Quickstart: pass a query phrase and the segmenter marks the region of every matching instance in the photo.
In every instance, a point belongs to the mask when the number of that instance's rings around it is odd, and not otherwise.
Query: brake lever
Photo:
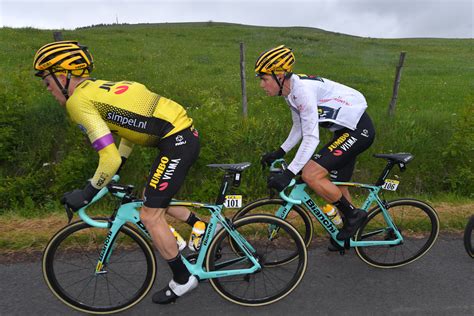
[[[70,224],[74,214],[71,209],[67,204],[64,204],[64,205],[68,219],[68,224]]]

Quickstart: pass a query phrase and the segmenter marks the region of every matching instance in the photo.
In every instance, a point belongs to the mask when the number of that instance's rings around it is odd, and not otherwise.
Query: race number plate
[[[382,187],[383,189],[391,191],[396,191],[397,188],[399,184],[399,181],[397,180],[386,179],[384,185]]]
[[[238,208],[242,207],[242,195],[227,195],[225,200],[224,205],[226,208]]]

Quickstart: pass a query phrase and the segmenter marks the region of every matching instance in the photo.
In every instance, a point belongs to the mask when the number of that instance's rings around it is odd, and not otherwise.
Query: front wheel
[[[108,229],[92,227],[80,220],[65,227],[53,236],[49,242],[44,252],[42,261],[43,275],[48,286],[55,296],[68,306],[85,313],[102,314],[114,313],[126,310],[141,301],[152,287],[156,274],[156,261],[152,247],[142,235],[126,225],[122,226],[114,238],[110,237]],[[109,260],[100,271],[96,273],[96,267],[105,242],[111,242],[112,253]]]
[[[420,258],[428,252],[435,242],[439,233],[439,219],[435,210],[429,205],[421,201],[413,199],[397,199],[386,203],[387,213],[384,213],[379,206],[370,211],[367,219],[363,226],[356,232],[355,241],[362,241],[392,240],[396,239],[396,234],[393,228],[388,225],[385,216],[388,215],[391,219],[395,227],[403,237],[403,241],[397,245],[370,246],[362,247],[355,247],[356,252],[361,259],[370,265],[381,268],[393,268],[402,266],[412,262]]]
[[[473,258],[474,258],[474,232],[473,234],[474,226],[474,215],[472,215],[466,226],[464,233],[464,246],[466,250],[467,253]]]
[[[223,273],[222,277],[210,279],[211,286],[224,298],[234,303],[247,306],[260,306],[270,304],[283,298],[293,291],[300,282],[306,270],[307,264],[307,253],[305,245],[297,230],[290,224],[274,216],[261,214],[262,215],[251,215],[238,219],[232,223],[233,231],[231,235],[225,228],[219,231],[210,244],[206,259],[206,271],[218,271]],[[237,271],[244,269],[251,268],[253,264],[250,259],[234,239],[235,237],[241,240],[247,249],[250,249],[251,255],[261,264],[261,269],[251,274],[240,274],[232,276],[224,276],[227,271]],[[285,264],[281,264],[281,259],[294,256],[294,260]]]

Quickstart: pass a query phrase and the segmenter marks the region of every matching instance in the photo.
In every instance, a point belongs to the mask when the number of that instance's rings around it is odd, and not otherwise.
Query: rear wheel
[[[381,268],[391,268],[403,266],[420,258],[428,252],[435,242],[439,233],[439,219],[435,210],[430,206],[424,202],[412,199],[399,199],[387,202],[386,208],[397,230],[401,233],[403,240],[401,244],[393,245],[355,247],[356,252],[361,259],[370,265]],[[368,217],[364,225],[356,232],[355,241],[361,241],[393,240],[396,239],[396,233],[388,224],[380,207],[377,207],[368,213]]]
[[[52,292],[65,304],[75,309],[86,313],[101,314],[114,313],[126,310],[141,301],[152,287],[156,274],[156,261],[152,247],[142,235],[128,226],[122,226],[112,242],[112,252],[108,263],[96,274],[96,269],[101,251],[106,240],[110,238],[108,229],[92,227],[83,222],[75,222],[59,231],[49,242],[43,255],[42,263],[44,279]]]
[[[474,231],[473,233],[474,227],[474,215],[472,215],[466,226],[464,233],[464,245],[467,253],[473,258],[474,258]]]
[[[233,224],[233,229],[250,245],[252,256],[261,264],[261,269],[253,273],[230,276],[226,276],[210,279],[211,285],[221,296],[230,301],[241,305],[252,306],[260,306],[270,304],[283,298],[293,291],[300,282],[306,270],[307,262],[307,254],[305,245],[297,230],[288,223],[276,217],[268,215],[250,215],[237,219]],[[206,271],[232,271],[250,268],[254,265],[227,230],[223,229],[214,237],[209,248],[206,259]],[[293,261],[281,265],[281,258],[287,258],[291,256],[295,257]]]
[[[293,225],[295,227],[302,237],[306,246],[309,247],[313,237],[313,223],[310,215],[304,208],[298,205],[292,205],[291,209],[287,212],[286,216],[281,218]],[[287,202],[281,199],[263,198],[252,202],[244,206],[236,212],[233,218],[234,220],[247,215],[254,214],[268,214],[277,216],[276,213],[281,207],[288,204]]]

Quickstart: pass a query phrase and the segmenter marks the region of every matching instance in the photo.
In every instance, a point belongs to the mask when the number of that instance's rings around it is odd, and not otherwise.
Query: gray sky
[[[77,27],[103,23],[131,23],[198,22],[208,21],[237,23],[251,25],[274,26],[302,26],[319,28],[330,31],[366,37],[389,38],[424,37],[453,38],[473,38],[474,0],[284,0],[170,0],[164,1],[96,0],[0,0],[0,26],[19,27],[32,27],[44,29],[73,29]]]

